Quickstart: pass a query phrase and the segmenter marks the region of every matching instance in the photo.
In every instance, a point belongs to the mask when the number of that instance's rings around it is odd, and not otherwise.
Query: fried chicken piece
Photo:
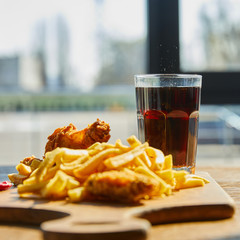
[[[85,149],[91,146],[93,143],[98,142],[106,142],[109,140],[110,136],[109,131],[110,133],[110,128],[109,124],[105,123],[105,122],[98,119],[96,121],[84,129],[79,131],[71,122],[69,126],[65,126],[61,128],[56,129],[49,137],[48,135],[48,141],[45,147],[45,153],[49,151],[51,151],[58,147],[63,147],[75,149]]]
[[[33,155],[31,157],[27,157],[22,160],[16,167],[16,168],[18,171],[18,173],[13,173],[8,175],[10,181],[16,186],[23,183],[23,181],[27,179],[34,170],[39,167],[39,165],[43,161],[37,158]]]
[[[156,191],[159,189],[159,185],[157,181],[146,176],[138,173],[112,170],[113,171],[107,171],[105,172],[92,174],[85,182],[85,188],[87,192],[90,196],[90,198],[98,200],[108,200],[121,202],[128,203],[138,202],[138,201],[146,196],[150,197],[155,195]]]
[[[31,157],[27,157],[25,158],[21,161],[19,162],[22,163],[28,166],[32,166],[31,165],[34,160],[42,161],[41,160],[37,158],[33,155]]]
[[[13,174],[8,174],[8,177],[11,182],[16,186],[23,183],[23,181],[27,179],[29,177],[27,176],[16,173],[11,173]]]

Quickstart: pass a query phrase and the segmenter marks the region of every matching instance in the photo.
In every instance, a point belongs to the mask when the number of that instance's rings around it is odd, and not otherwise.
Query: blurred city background
[[[137,135],[135,107],[135,95],[133,81],[133,74],[147,73],[147,43],[148,39],[147,10],[147,0],[57,0],[44,0],[40,1],[24,0],[0,0],[0,165],[13,165],[17,163],[23,158],[32,154],[40,158],[43,154],[47,136],[57,128],[73,123],[80,129],[99,118],[111,124],[111,142],[120,137],[123,141],[131,134]],[[193,1],[185,0],[179,0],[179,23],[180,65],[181,71],[192,72],[206,71],[231,72],[240,71],[240,14],[240,0],[197,0]],[[240,164],[239,156],[240,150],[240,109],[238,105],[202,105],[200,113],[199,145],[198,150],[198,163],[216,164],[215,160],[218,159],[217,164]]]

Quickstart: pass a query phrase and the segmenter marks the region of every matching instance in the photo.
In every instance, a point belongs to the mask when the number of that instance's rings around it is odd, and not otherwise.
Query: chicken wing
[[[58,147],[63,147],[75,149],[85,149],[92,145],[93,143],[98,142],[106,142],[109,140],[110,136],[109,131],[110,133],[110,128],[109,124],[105,123],[105,122],[98,119],[96,119],[98,120],[91,124],[86,128],[82,130],[78,130],[71,122],[68,126],[65,126],[57,129],[49,136],[48,137],[48,141],[46,144],[45,149],[45,153],[54,149]]]

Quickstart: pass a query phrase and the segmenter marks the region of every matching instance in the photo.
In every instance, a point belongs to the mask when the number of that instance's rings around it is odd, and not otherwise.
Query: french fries
[[[122,154],[109,158],[103,162],[109,169],[116,169],[125,165],[134,160],[135,157],[137,157],[142,154],[148,145],[147,141],[146,143],[139,145],[134,148],[128,152]]]
[[[22,163],[21,163],[17,165],[16,168],[19,173],[19,174],[27,176],[31,176],[30,175],[32,171],[31,167],[26,165]]]
[[[109,156],[114,156],[123,152],[122,151],[121,149],[117,149],[113,148],[111,149],[107,149],[100,152],[87,161],[79,167],[74,170],[74,174],[76,177],[80,177],[83,175],[89,175],[95,172],[95,170],[99,165],[104,160]]]
[[[35,158],[35,156],[31,156],[31,157],[26,158],[22,161],[16,166],[16,170],[19,172],[17,173],[8,174],[8,177],[11,182],[15,185],[18,185],[23,183],[23,181],[27,179],[33,173],[35,169],[37,169],[42,161],[39,159]]]
[[[163,152],[159,150],[149,146],[147,142],[142,144],[135,136],[130,136],[127,140],[129,146],[124,145],[119,138],[115,144],[103,143],[95,143],[87,149],[81,150],[77,150],[65,148],[57,148],[50,152],[47,152],[43,161],[39,164],[35,163],[31,166],[27,167],[22,165],[17,166],[18,171],[26,177],[22,184],[18,185],[18,191],[20,195],[31,194],[37,194],[44,198],[53,199],[61,199],[65,198],[72,202],[78,202],[86,199],[87,193],[85,185],[88,179],[92,174],[110,171],[124,171],[130,175],[144,176],[145,179],[152,179],[158,186],[153,195],[146,195],[143,199],[147,199],[157,196],[159,197],[171,195],[173,191],[186,188],[203,186],[209,181],[199,176],[191,174],[185,171],[177,171],[172,169],[172,155],[164,156]]]
[[[67,174],[60,170],[58,170],[54,177],[48,182],[42,190],[41,193],[43,197],[50,198],[60,198],[67,197],[67,191],[78,187],[80,186],[80,183],[76,179],[71,176],[67,175]]]
[[[69,201],[72,202],[78,202],[82,200],[84,200],[85,192],[85,188],[83,187],[76,187],[78,188],[70,189],[68,192]]]

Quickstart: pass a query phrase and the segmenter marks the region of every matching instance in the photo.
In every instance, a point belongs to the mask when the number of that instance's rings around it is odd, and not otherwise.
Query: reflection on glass
[[[210,1],[206,0],[196,0],[192,1],[186,0],[180,0],[180,48],[181,70],[186,71],[239,71],[240,67],[240,47],[239,43],[240,33],[240,0],[214,0]]]

